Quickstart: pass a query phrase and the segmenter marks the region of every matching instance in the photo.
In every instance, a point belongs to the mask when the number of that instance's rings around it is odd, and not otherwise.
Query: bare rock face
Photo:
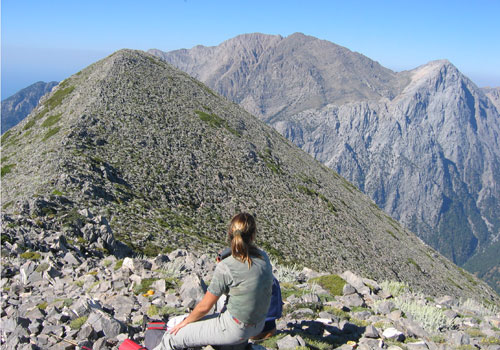
[[[500,192],[497,185],[500,180],[500,148],[498,137],[500,130],[500,120],[496,109],[480,90],[447,61],[435,61],[407,73],[413,80],[393,101],[365,102],[346,104],[341,106],[331,105],[319,110],[306,111],[286,120],[277,121],[272,125],[284,135],[316,158],[344,175],[372,198],[386,211],[458,264],[464,264],[475,254],[482,255],[483,251],[495,241],[500,229]],[[490,266],[498,266],[498,258],[489,261]]]
[[[298,34],[285,37],[256,34],[247,34],[231,39],[216,47],[196,47],[192,49],[167,52],[150,50],[154,54],[184,70],[261,118],[308,153],[352,182],[388,213],[456,263],[462,265],[484,277],[499,290],[500,275],[497,268],[500,263],[496,242],[500,233],[500,193],[498,187],[500,177],[499,133],[500,125],[499,88],[479,89],[447,60],[431,62],[413,70],[395,73],[362,55],[328,42]]]
[[[51,82],[47,83],[39,81],[21,90],[12,96],[6,99],[1,102],[1,132],[2,134],[17,124],[27,116],[38,103],[41,97],[51,91],[53,87],[57,85],[57,82]]]
[[[500,112],[500,87],[490,88],[491,87],[487,87],[485,88],[481,88],[481,89],[484,93],[491,101],[496,107],[498,112],[499,110]]]

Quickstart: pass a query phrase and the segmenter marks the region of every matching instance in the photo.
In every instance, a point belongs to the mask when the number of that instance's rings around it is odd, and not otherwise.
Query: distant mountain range
[[[240,35],[215,47],[197,46],[193,48],[168,52],[153,50],[148,51],[180,68],[259,117],[307,152],[354,183],[388,213],[456,263],[485,278],[500,292],[500,248],[498,239],[500,235],[500,143],[499,89],[480,89],[446,60],[430,62],[413,70],[396,73],[360,54],[329,42],[298,33],[287,37],[259,34]]]
[[[255,214],[259,225],[258,244],[277,260],[334,272],[349,270],[380,280],[404,280],[415,289],[434,295],[446,294],[498,303],[499,296],[483,282],[452,263],[384,213],[366,196],[335,172],[315,160],[267,125],[193,78],[154,56],[139,51],[121,50],[66,79],[44,97],[29,116],[2,136],[2,224],[2,244],[9,244],[9,252],[36,251],[49,252],[60,259],[72,252],[79,256],[102,256],[112,253],[122,256],[129,253],[114,238],[124,242],[137,253],[153,256],[181,247],[213,254],[225,244],[227,220],[236,212],[244,210]]]
[[[17,124],[27,116],[38,103],[42,96],[51,91],[52,88],[58,84],[54,81],[48,83],[39,81],[21,90],[15,94],[1,102],[1,132],[2,134],[9,129]]]

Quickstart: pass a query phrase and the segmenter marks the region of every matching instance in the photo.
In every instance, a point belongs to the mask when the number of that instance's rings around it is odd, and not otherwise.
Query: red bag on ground
[[[166,322],[157,321],[147,323],[147,327],[144,335],[145,337],[144,341],[146,348],[150,350],[153,349],[160,343],[163,336],[168,329]]]
[[[127,339],[123,341],[123,342],[119,347],[118,349],[121,350],[147,350],[147,348],[140,345],[129,339]]]

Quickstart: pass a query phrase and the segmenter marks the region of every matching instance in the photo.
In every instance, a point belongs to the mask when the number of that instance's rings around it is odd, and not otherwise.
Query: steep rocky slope
[[[259,116],[304,150],[355,184],[388,213],[456,263],[462,265],[474,256],[476,263],[463,265],[485,278],[500,291],[500,275],[493,273],[500,265],[500,258],[492,245],[500,234],[500,194],[498,187],[500,176],[500,150],[498,138],[500,130],[500,116],[495,104],[498,99],[498,89],[480,90],[448,61],[435,61],[411,71],[395,73],[361,55],[322,40],[297,34],[285,38],[252,33],[233,38],[216,47],[201,47],[164,53],[155,50],[151,52],[174,64]]]
[[[25,118],[33,109],[38,103],[42,96],[51,91],[52,88],[57,85],[57,82],[52,82],[46,83],[40,81],[25,88],[1,102],[1,132],[2,134]]]
[[[138,252],[153,255],[179,247],[214,252],[224,243],[226,222],[238,210],[248,210],[256,215],[260,227],[258,243],[280,262],[293,262],[327,271],[351,270],[374,279],[404,280],[414,287],[432,294],[444,293],[493,300],[499,298],[490,288],[443,257],[385,214],[367,197],[333,171],[322,165],[276,132],[235,104],[218,95],[199,82],[155,57],[138,51],[122,50],[92,65],[60,83],[26,119],[2,136],[2,199],[3,219],[2,244],[8,242],[15,251],[26,249],[64,254],[61,246],[79,247],[84,254],[101,256],[110,252],[125,255],[127,250],[115,241],[114,236]]]

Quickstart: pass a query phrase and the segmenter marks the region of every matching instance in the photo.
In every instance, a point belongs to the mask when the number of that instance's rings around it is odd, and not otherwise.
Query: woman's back
[[[227,294],[229,297],[227,308],[228,312],[240,322],[248,324],[257,324],[266,318],[271,299],[273,278],[272,273],[272,268],[267,254],[259,249],[260,257],[253,257],[251,266],[230,256],[222,261],[218,264],[209,287],[208,291],[215,295]]]

